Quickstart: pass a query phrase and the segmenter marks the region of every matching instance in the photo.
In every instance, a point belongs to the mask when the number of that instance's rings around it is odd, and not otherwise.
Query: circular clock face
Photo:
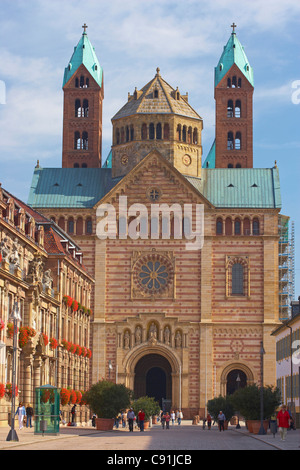
[[[123,165],[127,165],[128,161],[128,157],[127,155],[123,155],[121,158],[121,162]]]
[[[191,163],[191,157],[188,155],[184,155],[183,158],[183,163],[187,166],[189,166]]]

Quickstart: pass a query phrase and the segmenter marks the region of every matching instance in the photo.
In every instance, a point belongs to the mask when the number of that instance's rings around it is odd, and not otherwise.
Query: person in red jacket
[[[287,430],[290,426],[290,416],[287,410],[285,405],[282,405],[282,409],[278,412],[277,417],[277,426],[278,426],[282,442],[283,441],[285,441],[287,433]]]
[[[138,420],[141,433],[142,432],[144,431],[144,426],[145,414],[143,410],[141,409],[138,414]]]

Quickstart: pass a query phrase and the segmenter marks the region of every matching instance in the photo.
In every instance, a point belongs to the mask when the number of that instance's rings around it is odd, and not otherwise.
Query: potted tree
[[[228,424],[232,418],[234,414],[234,406],[232,402],[232,398],[230,395],[224,397],[220,395],[220,396],[210,400],[207,403],[207,408],[209,413],[212,417],[214,421],[218,421],[218,416],[220,411],[224,411],[223,412],[226,418],[225,425],[225,429],[229,428],[228,427]]]
[[[239,409],[240,413],[246,421],[248,430],[251,433],[257,434],[259,431],[261,423],[260,410],[260,387],[254,384],[238,390],[233,394],[232,398],[235,408]],[[281,397],[279,389],[271,386],[267,386],[263,388],[263,406],[264,404],[263,415],[264,421],[263,423],[265,431],[267,431],[270,418],[281,403]]]
[[[102,380],[92,386],[84,395],[84,399],[91,409],[97,416],[96,423],[96,428],[99,430],[113,430],[114,421],[121,409],[125,409],[129,407],[132,397],[132,391],[123,384],[116,384],[106,380]]]
[[[148,428],[149,424],[149,421],[152,416],[159,414],[160,410],[160,407],[158,402],[152,397],[145,396],[139,398],[133,402],[132,407],[136,416],[137,416],[139,412],[142,408],[145,413],[145,418],[144,429]]]

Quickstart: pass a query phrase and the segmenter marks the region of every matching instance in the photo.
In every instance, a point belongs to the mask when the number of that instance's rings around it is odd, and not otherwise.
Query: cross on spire
[[[84,25],[81,27],[84,29],[84,33],[82,34],[86,34],[86,30],[88,27],[85,22]]]
[[[233,28],[232,34],[235,34],[235,28],[238,26],[233,22],[234,23],[230,26]]]

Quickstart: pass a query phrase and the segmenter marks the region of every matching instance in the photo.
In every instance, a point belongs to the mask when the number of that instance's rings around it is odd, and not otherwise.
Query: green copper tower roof
[[[254,85],[253,70],[249,63],[243,47],[237,37],[235,31],[233,31],[225,47],[218,64],[215,68],[215,87],[220,82],[234,64],[236,64],[241,71],[248,80],[253,87]]]
[[[74,51],[68,65],[65,69],[63,83],[63,88],[80,66],[83,64],[101,88],[102,84],[102,79],[103,71],[97,58],[94,48],[89,40],[85,30],[87,26],[84,26],[84,32],[77,45],[74,49]]]

